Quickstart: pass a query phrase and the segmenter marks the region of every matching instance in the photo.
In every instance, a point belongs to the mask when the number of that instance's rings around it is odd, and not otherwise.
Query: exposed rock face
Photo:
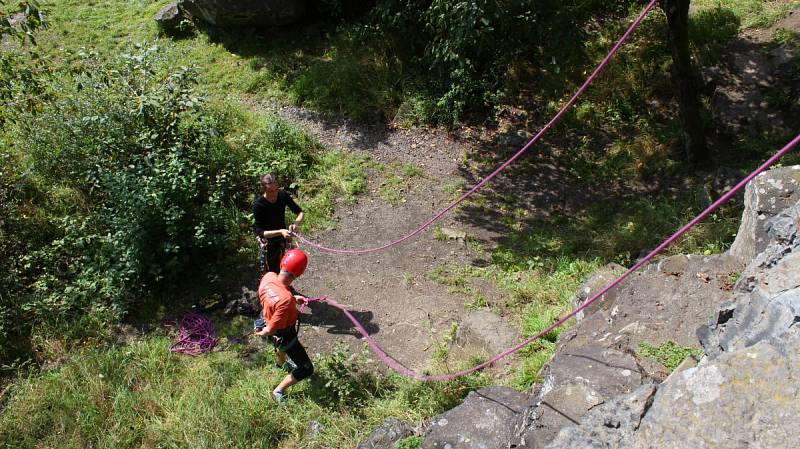
[[[560,428],[577,423],[586,412],[618,395],[629,393],[641,385],[643,376],[633,356],[616,350],[593,346],[579,348],[571,347],[560,352],[543,370],[545,383],[540,392],[538,403],[524,412],[517,424],[517,447],[542,447],[553,439]]]
[[[494,355],[512,346],[520,341],[520,336],[507,321],[492,312],[480,310],[472,313],[460,324],[456,336],[456,344],[486,355]]]
[[[763,225],[767,220],[796,203],[800,198],[800,166],[794,166],[770,170],[759,175],[748,184],[745,190],[745,209],[737,236],[728,253],[740,259],[743,263],[748,264],[756,255],[764,250],[768,243],[767,232]]]
[[[562,429],[547,449],[600,449],[621,448],[623,442],[628,441],[640,426],[642,418],[651,405],[657,389],[655,383],[649,382],[640,387],[632,393],[612,400],[596,408],[582,418],[582,426],[569,426]]]
[[[470,393],[462,404],[434,418],[424,437],[421,449],[455,449],[478,448],[492,449],[497,447],[509,437],[513,417],[523,409],[529,400],[528,396],[506,387],[488,387]]]
[[[168,4],[158,11],[154,17],[154,19],[165,33],[169,34],[173,34],[178,31],[182,21],[184,20],[184,16],[179,8],[177,0]]]
[[[779,337],[800,322],[800,250],[800,240],[797,235],[797,228],[800,223],[800,205],[796,205],[766,222],[765,233],[774,243],[755,258],[745,271],[737,284],[735,297],[722,304],[715,318],[709,325],[702,327],[697,331],[709,356],[717,356],[722,352],[751,346],[762,340]]]
[[[800,424],[800,386],[796,380],[800,374],[800,339],[794,331],[792,341],[763,341],[749,348],[723,354],[718,359],[688,370],[660,387],[652,407],[645,416],[629,447],[638,448],[742,448],[746,447],[779,448],[797,447],[796,430]]]
[[[615,263],[611,263],[602,267],[598,270],[586,281],[580,286],[573,303],[573,307],[578,307],[607,285],[626,270],[625,267]],[[613,303],[617,293],[617,289],[611,289],[595,301],[585,309],[579,312],[576,316],[576,320],[580,321],[587,315],[589,315],[600,309],[607,309],[607,303]]]
[[[404,438],[413,435],[413,427],[407,422],[391,417],[385,419],[381,425],[372,432],[368,439],[357,446],[357,449],[391,449],[395,443]]]
[[[306,1],[302,0],[239,0],[235,1],[225,0],[181,0],[181,7],[193,16],[211,24],[223,27],[264,26],[279,26],[292,24],[302,18],[306,10]]]
[[[599,308],[575,326],[562,333],[554,359],[563,351],[569,352],[571,348],[592,347],[617,349],[626,352],[635,352],[643,341],[658,346],[667,341],[672,341],[682,346],[699,346],[695,330],[716,312],[718,304],[730,296],[734,280],[743,267],[734,257],[727,255],[702,256],[698,255],[675,255],[650,264],[631,276],[615,288],[616,292],[609,296]],[[640,360],[648,377],[663,379],[665,373],[660,373],[657,366],[648,366],[646,360]]]
[[[800,385],[797,381],[800,365],[800,242],[797,229],[800,224],[800,205],[796,205],[763,222],[763,232],[769,244],[747,267],[736,286],[733,298],[722,303],[713,321],[697,330],[707,354],[700,364],[672,376],[659,386],[650,408],[635,412],[631,422],[640,421],[632,431],[629,426],[620,426],[620,431],[609,432],[607,422],[631,418],[625,413],[616,415],[611,408],[589,412],[578,426],[565,427],[549,447],[553,449],[606,447],[627,448],[785,448],[796,447],[796,430],[800,424]],[[615,400],[615,404],[638,400],[633,395]]]

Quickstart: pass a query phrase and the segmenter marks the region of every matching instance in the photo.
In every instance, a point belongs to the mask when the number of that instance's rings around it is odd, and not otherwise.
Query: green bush
[[[2,222],[3,282],[0,356],[7,356],[32,327],[42,324],[59,329],[67,338],[103,332],[104,324],[125,314],[139,298],[221,266],[250,224],[246,216],[258,175],[269,170],[290,181],[305,177],[313,165],[319,144],[276,117],[270,117],[251,135],[235,136],[236,117],[226,110],[212,107],[194,89],[196,75],[190,67],[166,68],[155,47],[140,48],[112,63],[102,64],[89,56],[77,66],[93,68],[72,74],[58,74],[49,85],[55,96],[35,112],[22,107],[9,110],[15,124],[1,150],[3,178],[0,187]]]
[[[392,55],[393,69],[406,77],[395,80],[407,89],[401,93],[403,105],[397,105],[400,115],[435,123],[450,124],[460,121],[467,113],[491,110],[515,87],[511,85],[519,72],[527,72],[529,67],[559,73],[561,65],[568,66],[573,62],[581,62],[585,52],[578,43],[585,37],[581,25],[600,16],[604,17],[624,14],[628,5],[635,2],[561,1],[516,0],[508,2],[487,1],[401,0],[382,0],[371,10],[364,24],[354,27],[353,38],[373,47],[376,53]],[[568,45],[571,51],[563,51]]]

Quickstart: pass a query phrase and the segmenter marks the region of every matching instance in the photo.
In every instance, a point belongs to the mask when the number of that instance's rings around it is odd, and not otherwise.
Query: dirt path
[[[459,322],[465,315],[464,305],[468,298],[448,292],[447,287],[425,278],[425,274],[443,262],[466,263],[475,257],[462,242],[435,240],[430,229],[415,238],[387,250],[366,255],[334,255],[306,247],[311,259],[310,269],[297,283],[297,288],[308,296],[328,295],[349,307],[383,348],[405,365],[417,369],[424,368],[436,346],[447,334],[453,322]],[[412,180],[407,191],[402,193],[405,202],[393,206],[379,195],[379,179],[371,178],[366,193],[359,196],[355,205],[337,205],[335,215],[338,225],[334,230],[313,236],[315,241],[330,247],[361,248],[384,244],[413,230],[450,202],[452,198],[442,187],[462,180],[458,174],[458,160],[467,148],[440,132],[420,130],[392,130],[384,126],[361,126],[344,120],[330,121],[302,109],[289,107],[279,110],[282,115],[318,138],[326,147],[369,156],[381,163],[399,162],[420,168],[425,174]],[[364,346],[351,324],[337,310],[323,304],[315,304],[304,318],[303,342],[312,354],[330,354],[338,345],[346,344],[356,353]],[[445,226],[464,228],[450,216],[440,222]]]

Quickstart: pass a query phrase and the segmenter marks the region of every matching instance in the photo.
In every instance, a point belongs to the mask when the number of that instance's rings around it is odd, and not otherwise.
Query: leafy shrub
[[[248,210],[257,175],[269,170],[290,181],[305,177],[314,162],[318,144],[276,117],[271,117],[251,136],[233,137],[233,117],[229,111],[214,109],[194,89],[196,74],[188,67],[165,69],[156,47],[140,48],[107,65],[88,57],[77,66],[90,68],[71,75],[59,74],[52,83],[53,99],[34,112],[22,107],[11,110],[16,127],[9,134],[15,144],[2,146],[3,178],[0,198],[5,218],[2,222],[4,269],[2,302],[6,309],[0,316],[0,333],[18,340],[36,324],[45,323],[64,331],[95,332],[75,325],[77,318],[97,326],[124,315],[140,297],[218,266],[238,243],[249,223],[242,211]]]
[[[467,113],[487,110],[501,101],[509,87],[510,73],[519,70],[521,56],[530,61],[533,54],[536,60],[531,65],[538,68],[559,71],[559,66],[555,61],[556,55],[563,60],[581,60],[582,50],[576,45],[573,51],[564,52],[566,42],[577,42],[582,36],[581,25],[600,16],[617,15],[625,12],[628,5],[635,2],[577,2],[520,0],[501,2],[486,0],[472,1],[416,0],[382,0],[372,9],[366,22],[355,30],[354,36],[396,57],[400,72],[414,73],[414,78],[426,81],[402,94],[405,101],[399,111],[402,116],[418,117],[429,122],[448,124],[458,122]]]

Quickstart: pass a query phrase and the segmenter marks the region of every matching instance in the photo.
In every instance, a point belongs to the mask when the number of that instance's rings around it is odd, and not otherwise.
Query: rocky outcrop
[[[542,373],[546,380],[539,394],[539,400],[520,415],[516,422],[515,435],[512,440],[517,447],[539,448],[550,442],[562,427],[574,424],[588,411],[619,395],[630,393],[642,384],[644,374],[637,364],[635,357],[617,350],[593,346],[571,347],[560,352],[558,356],[545,366]]]
[[[735,287],[732,298],[722,303],[711,322],[699,328],[698,333],[706,354],[698,365],[673,375],[660,385],[650,407],[634,411],[633,419],[625,412],[618,414],[612,408],[593,410],[583,418],[580,425],[563,428],[549,448],[560,449],[579,447],[660,448],[738,448],[749,447],[782,448],[796,447],[794,431],[800,424],[800,385],[796,380],[800,371],[800,261],[798,230],[800,223],[800,205],[796,204],[762,223],[765,247],[745,269]],[[623,418],[639,423],[634,427],[621,425],[620,431],[608,432],[607,421],[618,421]],[[612,402],[618,404],[637,400],[635,393]],[[756,189],[756,201],[772,203],[768,198],[758,197],[759,193],[769,195],[769,191]]]
[[[434,418],[426,431],[422,445],[422,449],[444,449],[493,448],[498,447],[498,442],[505,441],[510,437],[512,418],[523,410],[528,403],[529,397],[510,388],[495,386],[481,389],[470,393],[462,404]]]
[[[423,448],[695,448],[744,447],[795,448],[793,429],[800,427],[800,335],[800,204],[795,193],[797,167],[774,170],[757,178],[748,187],[747,225],[743,224],[734,249],[724,255],[676,255],[653,262],[602,297],[574,327],[561,333],[553,359],[540,372],[544,380],[525,395],[493,387],[470,394],[463,404],[435,418],[424,435]],[[699,361],[689,358],[671,375],[665,367],[638,354],[639,345],[646,342],[656,346],[669,340],[681,346],[702,346],[706,354]],[[581,287],[574,302],[579,305],[609,282],[619,267],[606,267]],[[496,403],[515,404],[499,408]]]
[[[239,0],[235,1],[225,0],[181,0],[180,6],[191,15],[213,25],[224,27],[260,27],[289,25],[299,20],[305,14],[307,5],[305,0]]]
[[[769,241],[764,223],[772,217],[796,203],[800,198],[800,166],[794,166],[770,170],[759,175],[748,184],[745,190],[745,209],[742,217],[742,221],[736,238],[730,249],[729,253],[738,258],[744,263],[748,263],[759,253],[765,249]]]
[[[179,33],[183,22],[186,18],[179,7],[177,1],[173,1],[165,6],[155,14],[154,19],[164,33],[171,35]]]
[[[631,276],[605,295],[600,306],[589,308],[590,312],[574,327],[562,333],[553,358],[543,369],[544,386],[539,389],[537,401],[517,417],[514,434],[508,444],[516,448],[540,448],[548,445],[563,427],[578,424],[584,415],[620,395],[631,394],[643,385],[662,381],[670,372],[659,363],[638,354],[639,345],[644,342],[657,346],[670,340],[682,346],[700,347],[695,330],[714,314],[719,303],[730,296],[735,278],[744,266],[731,255],[675,255],[652,263]],[[611,266],[602,277],[611,280],[610,275],[617,269]],[[585,294],[590,295],[604,286],[598,283]]]
[[[356,449],[390,449],[399,441],[409,436],[413,435],[414,431],[412,425],[405,421],[401,421],[392,417],[385,419],[379,427],[375,429],[365,441],[358,445]]]
[[[583,417],[581,426],[569,426],[562,429],[552,443],[546,446],[549,449],[598,449],[621,448],[624,441],[628,441],[640,426],[642,418],[651,406],[657,387],[655,383],[648,382],[636,389],[633,393],[610,401],[598,407]]]
[[[600,268],[586,281],[580,286],[573,302],[573,307],[578,307],[588,300],[612,281],[618,276],[626,271],[625,267],[615,263],[610,263]],[[581,321],[586,315],[590,315],[596,311],[602,309],[606,310],[609,303],[613,303],[617,293],[617,289],[611,289],[596,300],[585,309],[576,314],[576,320]]]

